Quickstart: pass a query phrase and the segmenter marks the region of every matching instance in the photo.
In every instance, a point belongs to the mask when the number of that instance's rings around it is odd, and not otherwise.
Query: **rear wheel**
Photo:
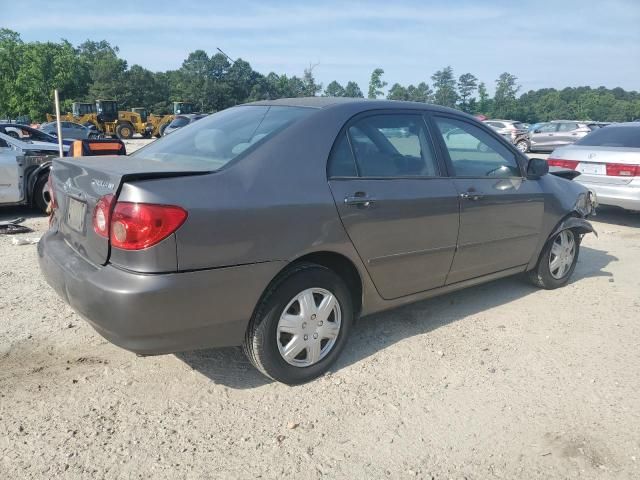
[[[577,263],[580,245],[580,236],[574,231],[570,229],[566,229],[555,235],[545,246],[541,254],[535,269],[529,272],[529,277],[532,283],[540,288],[551,289],[559,288],[567,283],[573,272]]]
[[[32,193],[32,202],[33,206],[42,212],[46,213],[48,206],[48,201],[45,196],[45,192],[47,188],[48,173],[44,174],[41,174],[34,185],[34,189]]]
[[[529,149],[528,143],[525,141],[519,141],[516,145],[516,147],[519,151],[523,153],[527,153]]]
[[[248,329],[243,347],[246,355],[256,368],[272,379],[291,385],[305,383],[325,373],[336,360],[344,347],[353,321],[353,309],[351,295],[344,281],[333,271],[315,264],[300,264],[280,276],[265,294],[256,311]]]
[[[121,123],[123,124],[119,124],[116,128],[116,134],[118,138],[123,139],[131,139],[133,136],[134,132],[133,128],[130,124],[126,123]]]

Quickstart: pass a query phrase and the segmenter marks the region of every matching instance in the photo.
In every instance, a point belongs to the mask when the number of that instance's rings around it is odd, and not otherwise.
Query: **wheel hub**
[[[279,320],[276,333],[279,352],[284,360],[291,365],[302,367],[313,365],[323,359],[332,349],[335,344],[340,330],[341,318],[341,311],[339,303],[334,295],[325,289],[317,288],[311,288],[301,292],[293,298],[285,308]]]
[[[549,269],[553,278],[560,279],[567,275],[573,263],[575,256],[575,236],[571,230],[564,230],[557,235],[554,240],[549,257]]]

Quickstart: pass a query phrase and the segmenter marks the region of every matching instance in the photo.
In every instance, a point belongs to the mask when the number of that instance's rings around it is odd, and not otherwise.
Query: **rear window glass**
[[[634,148],[640,148],[640,126],[621,126],[617,127],[608,127],[598,128],[576,142],[576,145],[591,146],[621,147]]]
[[[227,109],[202,119],[185,129],[178,130],[168,136],[164,137],[133,153],[132,156],[140,156],[151,160],[204,167],[217,170],[246,151],[257,147],[277,133],[301,118],[311,114],[316,109],[300,107],[265,106],[240,106]]]
[[[513,123],[514,128],[520,130],[524,130],[525,128],[525,127],[522,123],[518,122],[514,122],[516,123]]]
[[[188,124],[189,123],[189,119],[185,117],[176,117],[170,124],[169,126],[173,128],[179,128],[184,126]]]

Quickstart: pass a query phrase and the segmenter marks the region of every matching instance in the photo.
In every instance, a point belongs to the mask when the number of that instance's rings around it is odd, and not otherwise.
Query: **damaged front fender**
[[[560,222],[549,237],[550,238],[554,238],[560,231],[568,229],[572,229],[583,235],[588,233],[592,233],[598,236],[597,232],[594,228],[590,222],[583,218],[572,216],[570,216],[565,218],[562,222]]]

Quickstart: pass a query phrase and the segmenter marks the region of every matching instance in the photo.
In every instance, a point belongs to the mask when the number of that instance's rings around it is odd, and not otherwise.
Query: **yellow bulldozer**
[[[194,104],[187,102],[173,102],[173,114],[165,115],[159,115],[149,114],[147,117],[147,121],[152,127],[151,135],[157,138],[161,137],[163,134],[165,129],[177,115],[195,113],[195,109]],[[147,110],[140,108],[135,108],[131,111],[142,110]]]

